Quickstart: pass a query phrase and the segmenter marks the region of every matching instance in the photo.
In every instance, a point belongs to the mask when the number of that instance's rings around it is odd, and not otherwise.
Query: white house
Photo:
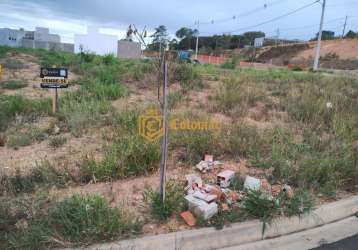
[[[75,44],[75,53],[77,53],[81,52],[81,47],[82,47],[84,51],[88,51],[94,53],[98,55],[112,54],[117,55],[118,40],[117,36],[113,35],[102,34],[98,32],[98,28],[90,27],[86,29],[88,34],[84,35],[76,34],[74,38]]]

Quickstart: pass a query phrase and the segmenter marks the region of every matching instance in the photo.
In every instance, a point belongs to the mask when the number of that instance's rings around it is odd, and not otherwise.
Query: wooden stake
[[[53,113],[57,113],[58,111],[58,92],[56,87],[55,90],[54,95],[52,101],[53,99],[52,104],[52,111]]]

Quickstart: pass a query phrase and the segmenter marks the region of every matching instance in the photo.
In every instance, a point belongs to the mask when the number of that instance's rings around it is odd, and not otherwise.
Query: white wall
[[[112,54],[117,55],[117,46],[118,40],[117,36],[112,35],[100,34],[97,30],[93,28],[89,28],[88,30],[88,34],[86,35],[75,35],[74,39],[75,43],[75,53],[79,53],[80,51],[80,45],[82,45],[84,50],[85,51],[89,51],[94,53],[98,55]]]

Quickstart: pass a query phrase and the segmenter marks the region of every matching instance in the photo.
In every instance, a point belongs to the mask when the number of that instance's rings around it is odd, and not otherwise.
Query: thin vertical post
[[[161,152],[160,173],[160,194],[162,203],[164,203],[165,199],[165,194],[166,172],[167,159],[168,137],[168,125],[167,104],[167,95],[168,87],[167,89],[168,81],[168,62],[164,61],[163,68],[164,73],[163,98],[163,109],[162,107],[163,115],[163,127],[164,133],[162,139]],[[165,57],[164,55],[164,59],[165,61]]]
[[[197,61],[198,57],[198,50],[199,36],[199,19],[197,22],[197,30],[196,43],[195,58]]]
[[[341,39],[343,39],[345,32],[346,29],[348,16],[345,17],[345,22],[343,28]]]

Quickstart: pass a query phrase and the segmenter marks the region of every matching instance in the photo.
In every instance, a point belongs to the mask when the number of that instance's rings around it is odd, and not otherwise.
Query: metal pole
[[[199,19],[197,22],[197,30],[196,45],[195,58],[197,61],[198,55],[198,50],[199,36]]]
[[[164,72],[164,76],[163,97],[163,124],[164,134],[162,139],[161,152],[160,173],[160,192],[161,200],[164,204],[165,198],[165,194],[166,172],[167,159],[168,137],[168,127],[167,106],[167,97],[168,73],[167,75],[168,69],[168,62],[164,61],[164,69],[163,67]],[[164,55],[164,59],[165,60],[165,56]]]
[[[316,49],[316,53],[313,68],[314,71],[317,71],[319,66],[320,52],[321,47],[322,33],[324,19],[326,3],[326,0],[323,0],[322,9],[321,19],[320,24],[320,28],[318,36],[317,46]]]
[[[341,39],[343,39],[345,33],[347,22],[348,16],[346,16],[344,26],[343,25],[343,30],[342,34]]]

